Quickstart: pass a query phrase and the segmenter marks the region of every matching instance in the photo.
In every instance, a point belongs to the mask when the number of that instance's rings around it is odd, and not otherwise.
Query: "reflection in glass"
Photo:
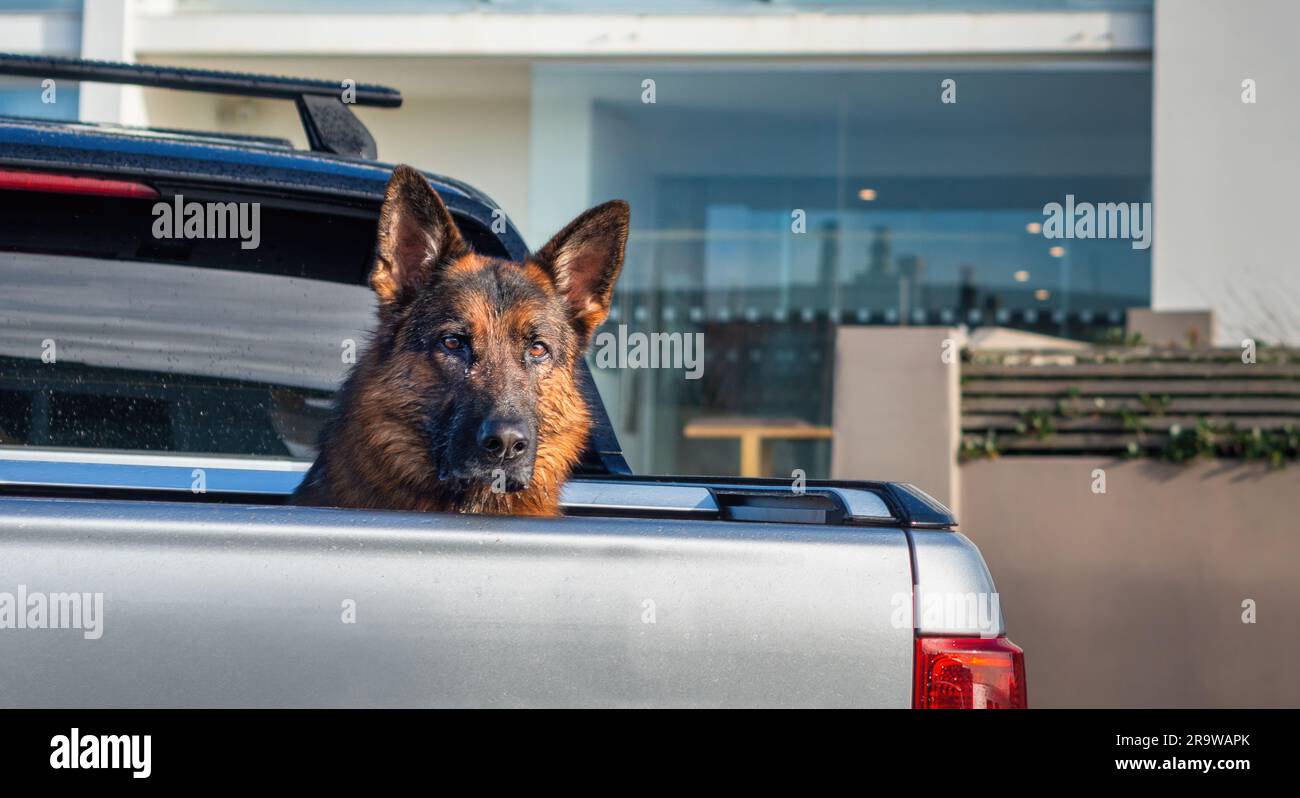
[[[1150,201],[1151,74],[1147,65],[1094,63],[1087,66],[1023,62],[1003,68],[853,65],[546,64],[533,67],[531,231],[533,241],[583,207],[617,196],[632,206],[633,233],[608,330],[705,333],[704,371],[697,381],[671,369],[602,368],[593,360],[594,371],[633,469],[648,472],[738,473],[740,442],[694,438],[691,424],[738,422],[755,429],[791,420],[820,428],[830,425],[835,331],[842,324],[1005,326],[1072,338],[1092,338],[1123,324],[1126,308],[1150,304],[1150,253],[1121,239],[1051,241],[1043,236],[1043,206],[1072,196],[1092,203]],[[768,474],[783,477],[800,467],[810,476],[828,476],[830,442],[812,437],[768,443]],[[942,103],[940,85],[955,79],[958,103]],[[655,103],[643,102],[642,80],[655,79]]]
[[[111,449],[314,457],[316,436],[331,405],[331,397],[373,317],[373,297],[366,287],[291,277],[153,263],[19,253],[0,253],[0,279],[7,289],[0,297],[0,444]]]

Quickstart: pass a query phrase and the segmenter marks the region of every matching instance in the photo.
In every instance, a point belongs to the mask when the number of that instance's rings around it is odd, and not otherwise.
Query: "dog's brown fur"
[[[625,247],[629,215],[626,203],[613,201],[586,211],[524,262],[505,261],[473,253],[461,237],[441,200],[418,171],[399,165],[390,179],[380,217],[376,261],[369,281],[379,300],[377,331],[338,395],[335,414],[322,433],[319,457],[294,496],[294,503],[365,508],[540,515],[558,515],[560,490],[586,445],[590,421],[575,372],[595,330],[607,315]],[[483,436],[486,425],[505,417],[533,435],[525,453],[496,461]],[[539,342],[549,351],[535,358]],[[510,478],[505,490],[501,489],[508,466]]]

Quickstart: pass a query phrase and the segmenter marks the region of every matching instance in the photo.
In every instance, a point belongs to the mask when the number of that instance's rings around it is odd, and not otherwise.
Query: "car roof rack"
[[[368,84],[347,85],[346,81],[330,81],[179,67],[147,65],[39,55],[0,54],[0,76],[19,76],[132,85],[253,97],[293,100],[296,104],[311,150],[374,160],[378,157],[373,136],[347,106],[352,105],[399,107],[402,103],[401,93],[393,88]],[[345,87],[348,91],[348,102],[343,100]]]

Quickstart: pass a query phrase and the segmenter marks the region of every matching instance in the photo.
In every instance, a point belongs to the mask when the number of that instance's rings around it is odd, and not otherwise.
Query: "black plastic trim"
[[[344,82],[177,67],[146,65],[52,56],[0,54],[0,75],[6,75],[120,84],[295,101],[311,150],[373,160],[377,158],[376,144],[368,130],[347,105],[399,107],[403,98],[397,89],[371,84],[357,84],[348,88],[348,103],[343,102]]]
[[[842,525],[849,513],[842,503],[834,494],[810,492],[800,494],[763,490],[740,490],[722,487],[713,489],[712,493],[718,505],[721,516],[724,520],[775,523],[794,523],[824,525]]]
[[[915,486],[909,483],[888,483],[889,488],[894,495],[907,518],[910,526],[914,528],[949,528],[957,526],[957,521],[951,510]]]
[[[121,84],[232,95],[295,100],[303,95],[342,97],[343,82],[216,70],[140,64],[53,56],[0,53],[0,74],[19,76]],[[382,107],[401,107],[402,94],[394,88],[371,84],[355,84],[355,104]]]

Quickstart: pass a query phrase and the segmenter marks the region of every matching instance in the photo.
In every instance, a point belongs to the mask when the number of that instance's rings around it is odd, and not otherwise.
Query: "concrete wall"
[[[1187,310],[1183,311],[1161,311],[1139,308],[1129,308],[1127,316],[1126,332],[1130,334],[1140,334],[1142,342],[1149,345],[1205,348],[1211,346],[1217,335],[1214,314],[1210,311]]]
[[[960,473],[955,461],[960,439],[960,351],[964,338],[958,329],[935,327],[840,327],[837,335],[834,392],[832,474],[833,479],[882,479],[911,482],[960,513]]]
[[[1219,322],[1218,345],[1237,346],[1244,337],[1300,345],[1300,271],[1296,267],[1294,186],[1300,183],[1300,150],[1295,145],[1300,122],[1300,95],[1293,84],[1300,71],[1300,52],[1293,39],[1300,26],[1300,4],[1290,0],[1156,0],[1153,189],[1155,220],[1153,251],[1153,307],[1158,310],[1214,309]],[[1243,103],[1243,80],[1255,80],[1256,103]]]
[[[1010,638],[1025,648],[1030,703],[1034,707],[1298,707],[1300,696],[1295,664],[1300,658],[1300,591],[1296,583],[1300,560],[1300,466],[1273,472],[1262,466],[1213,461],[1181,466],[1148,461],[1122,461],[1085,457],[1010,457],[963,465],[961,530],[978,544],[995,578]],[[1242,623],[1242,602],[1256,601],[1257,624]],[[1093,493],[1094,469],[1104,469],[1106,493]]]

